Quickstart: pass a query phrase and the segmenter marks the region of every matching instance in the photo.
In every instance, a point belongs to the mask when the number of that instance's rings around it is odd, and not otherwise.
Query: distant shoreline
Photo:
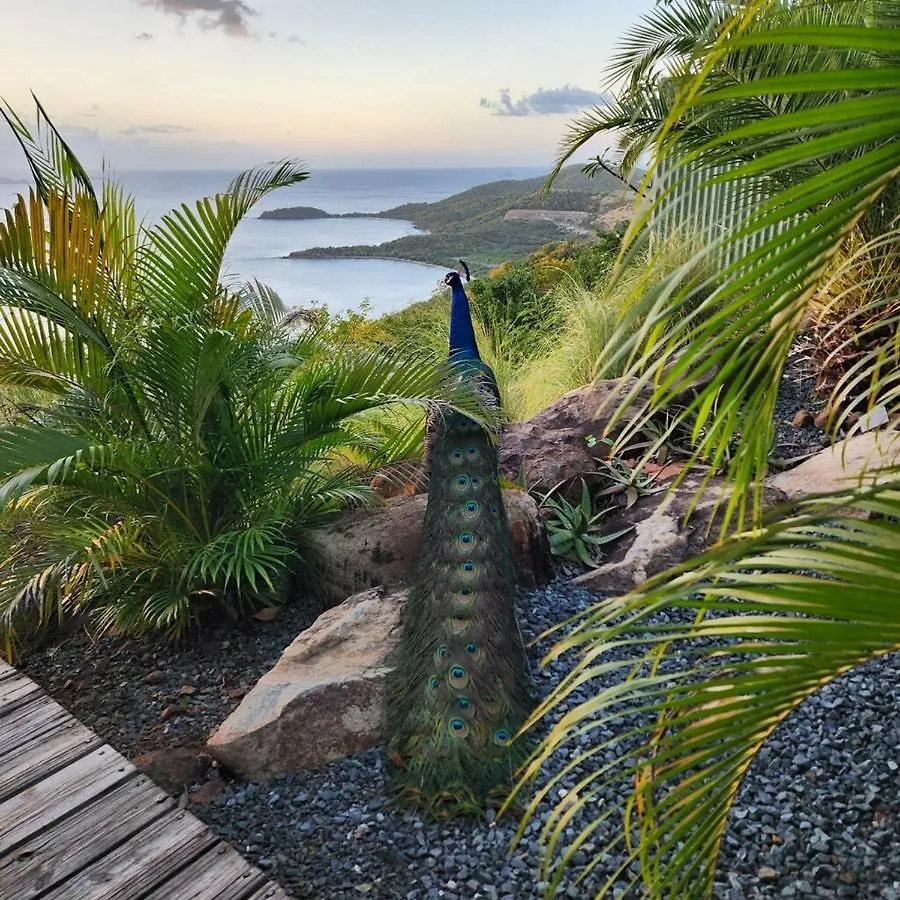
[[[330,261],[350,259],[355,260],[366,260],[370,259],[413,264],[424,267],[441,270],[445,267],[419,260],[400,257],[358,254],[350,255],[344,255],[338,254],[328,255],[316,253],[316,255],[304,255],[308,251],[295,251],[285,256],[278,258],[289,260],[307,260]],[[309,248],[314,250],[318,248]]]

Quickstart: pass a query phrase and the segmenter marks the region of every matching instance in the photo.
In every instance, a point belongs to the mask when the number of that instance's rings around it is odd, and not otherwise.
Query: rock
[[[134,757],[131,761],[133,765],[169,793],[180,793],[189,786],[202,780],[210,764],[210,760],[193,749],[175,748],[154,750]]]
[[[599,438],[604,434],[613,414],[635,383],[633,379],[600,380],[568,393],[527,422],[510,424],[501,435],[499,451],[500,474],[512,482],[523,483],[528,489],[544,494],[561,483],[568,486],[582,477],[592,479],[597,471],[595,456],[604,456],[602,443],[589,449],[586,438]],[[638,393],[638,407],[647,400],[650,391],[645,389]],[[619,425],[624,426],[631,418],[626,414]]]
[[[791,423],[793,428],[805,428],[814,424],[814,415],[805,409],[799,409],[794,415]]]
[[[408,578],[419,549],[427,495],[418,495],[389,501],[384,507],[351,511],[311,536],[310,540],[318,551],[324,567],[324,581],[328,595],[334,603],[379,584],[393,590],[408,583]],[[515,490],[503,490],[503,498],[513,539],[516,567],[520,584],[527,588],[546,583],[550,576],[550,562],[548,545],[536,503],[526,492]]]
[[[778,474],[769,478],[767,484],[781,491],[790,499],[799,499],[815,494],[836,491],[858,484],[863,473],[882,467],[900,464],[900,431],[878,430],[845,439],[820,452],[795,468]],[[878,482],[878,477],[872,473],[864,477],[863,485],[872,486]]]
[[[150,685],[157,685],[163,683],[167,678],[166,673],[158,670],[148,673],[143,679],[143,683]]]
[[[813,421],[814,426],[819,429],[824,429],[826,426],[832,413],[832,411],[828,406],[817,413],[814,418]]]
[[[225,785],[218,772],[214,772],[214,774],[196,790],[189,794],[189,802],[199,805],[208,805],[214,802],[224,789]]]
[[[699,553],[717,538],[718,521],[717,504],[720,497],[730,489],[723,478],[712,478],[705,487],[703,496],[686,522],[685,516],[702,481],[702,475],[689,475],[672,493],[663,491],[639,498],[633,506],[621,509],[604,519],[604,531],[611,533],[632,526],[633,530],[614,543],[606,546],[608,558],[601,566],[573,579],[576,584],[604,593],[626,593],[646,579]],[[763,499],[764,507],[769,508],[787,500],[785,494],[776,488],[767,485]]]
[[[263,780],[275,775],[319,766],[376,744],[384,733],[386,660],[399,636],[399,620],[405,593],[374,589],[357,594],[324,613],[294,640],[274,667],[265,674],[206,743],[209,754],[226,768],[250,780]]]

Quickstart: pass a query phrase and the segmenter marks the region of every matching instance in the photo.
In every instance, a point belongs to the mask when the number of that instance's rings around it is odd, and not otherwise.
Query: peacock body
[[[429,484],[421,547],[410,581],[390,693],[390,756],[399,767],[398,788],[405,798],[439,815],[479,811],[490,795],[507,787],[524,751],[515,736],[530,706],[523,645],[514,610],[516,579],[510,534],[499,484],[495,436],[461,413],[449,412],[430,422],[428,448]],[[459,273],[452,272],[445,278],[451,289],[450,362],[461,378],[469,379],[486,405],[500,406],[494,374],[478,355],[468,302]]]

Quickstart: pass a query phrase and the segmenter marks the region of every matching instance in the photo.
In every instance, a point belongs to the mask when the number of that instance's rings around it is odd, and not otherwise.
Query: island
[[[592,178],[586,177],[577,165],[563,169],[549,192],[544,191],[545,178],[508,179],[480,185],[433,203],[407,203],[381,212],[330,214],[314,207],[287,207],[262,212],[261,219],[303,219],[360,217],[397,219],[410,222],[423,232],[375,245],[315,247],[290,253],[288,258],[305,259],[367,258],[378,257],[441,265],[462,257],[477,271],[484,271],[507,260],[523,258],[545,244],[562,239],[590,242],[601,232],[612,231],[628,220],[634,197],[614,176],[602,172]]]

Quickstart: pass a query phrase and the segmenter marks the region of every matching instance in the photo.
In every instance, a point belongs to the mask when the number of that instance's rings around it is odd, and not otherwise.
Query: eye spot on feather
[[[456,475],[451,483],[451,486],[454,492],[461,494],[465,493],[470,488],[471,480],[469,476],[464,474]]]
[[[472,532],[464,532],[459,534],[457,538],[459,549],[465,552],[469,552],[474,546],[476,541],[475,536]]]
[[[451,618],[448,623],[451,632],[458,635],[464,632],[468,627],[469,621],[465,618],[457,616],[458,617]]]
[[[448,680],[451,686],[455,689],[459,690],[468,686],[469,679],[467,671],[463,666],[455,665],[450,670]]]
[[[438,648],[437,655],[439,659],[447,659],[450,655],[450,650],[446,645],[442,645]]]
[[[500,746],[508,746],[510,742],[511,738],[510,732],[506,729],[501,728],[494,731],[492,738],[494,744]]]
[[[465,649],[467,653],[472,654],[477,653],[478,648],[476,643],[471,642],[466,645]]]
[[[451,736],[455,738],[463,738],[467,736],[468,732],[468,726],[464,719],[454,718],[448,724],[448,729]]]
[[[469,710],[472,704],[468,697],[459,697],[457,700],[457,705],[459,709],[464,710]]]
[[[463,582],[472,582],[477,576],[477,567],[475,562],[471,560],[466,560],[460,567],[460,577]]]
[[[482,486],[482,481],[480,477],[476,475],[472,475],[469,480],[469,483],[473,491],[474,490],[479,490]]]
[[[475,500],[470,500],[462,506],[462,516],[466,519],[472,520],[478,517],[480,510],[479,504]]]
[[[478,459],[480,455],[478,448],[474,446],[469,446],[465,452],[466,457],[469,461],[473,461]]]
[[[463,462],[464,458],[464,451],[460,448],[456,448],[451,452],[450,457],[450,461],[451,465],[459,465]]]

